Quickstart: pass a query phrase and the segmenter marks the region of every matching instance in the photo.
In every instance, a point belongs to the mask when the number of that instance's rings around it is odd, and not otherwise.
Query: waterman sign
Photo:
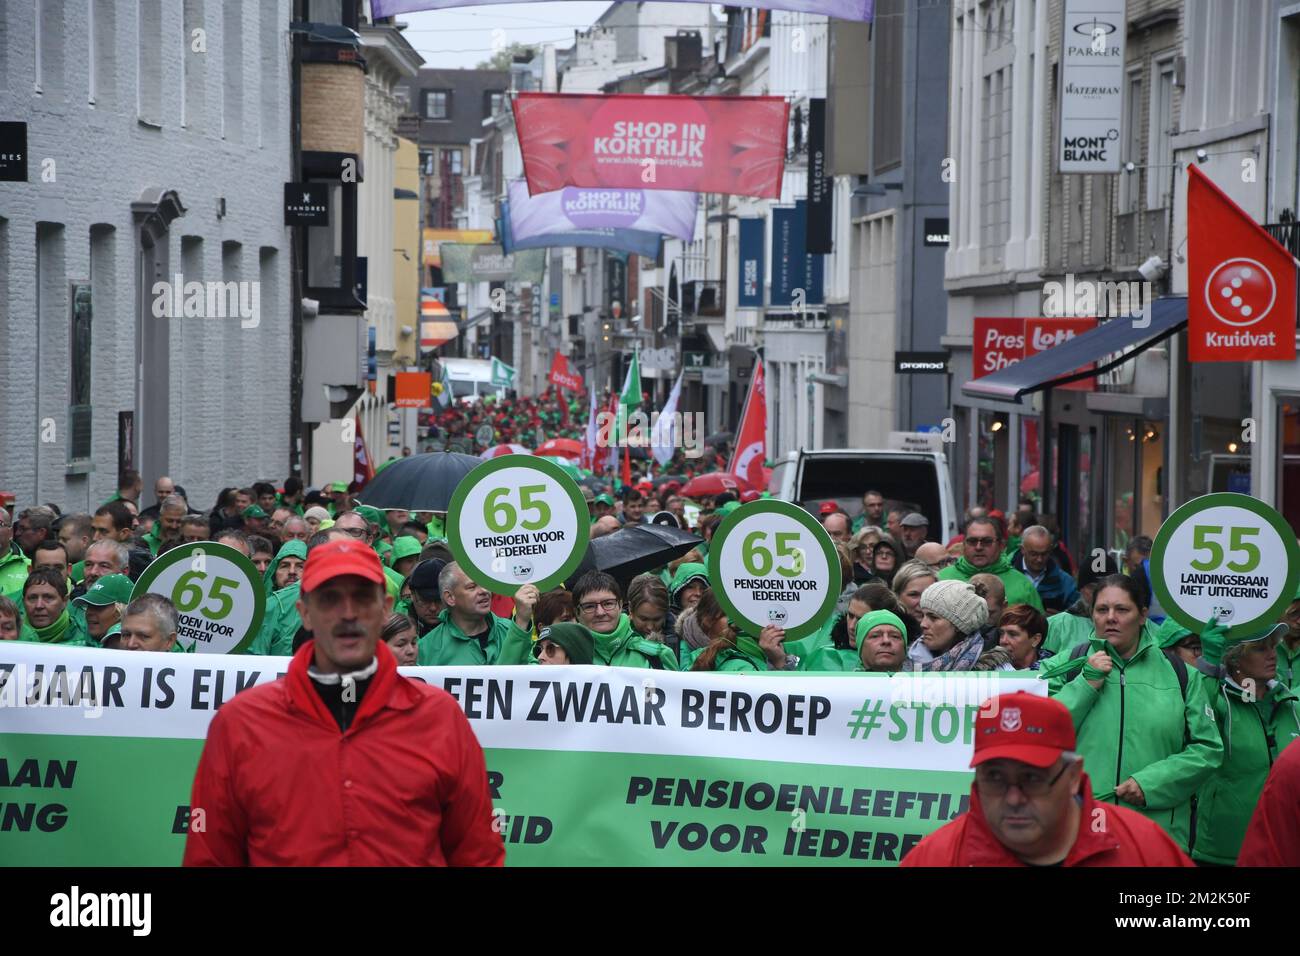
[[[485,751],[496,828],[503,834],[507,865],[893,865],[922,838],[967,809],[974,722],[982,703],[1000,692],[1046,693],[1046,682],[1010,674],[751,676],[596,667],[403,667],[402,673],[446,690],[458,700]],[[7,641],[0,648],[0,827],[8,866],[128,866],[180,864],[187,829],[213,825],[188,801],[206,729],[218,707],[247,688],[272,682],[288,668],[288,658],[190,655],[51,647]]]
[[[1124,0],[1065,0],[1061,63],[1060,138],[1058,152],[1059,171],[1063,173],[1117,173],[1120,169],[1120,137],[1125,71],[1126,14]]]

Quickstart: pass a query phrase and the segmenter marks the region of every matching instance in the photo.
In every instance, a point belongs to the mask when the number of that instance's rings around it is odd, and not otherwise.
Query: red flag
[[[374,475],[373,466],[363,436],[359,414],[356,418],[356,424],[354,436],[354,482],[358,490],[366,484]]]
[[[570,371],[566,356],[557,351],[554,355],[548,378],[549,382],[557,387],[556,392],[557,396],[563,398],[559,390],[564,389],[574,391],[581,391],[583,387],[582,377]]]
[[[767,470],[763,464],[767,458],[766,439],[766,429],[767,421],[763,364],[759,359],[755,364],[753,380],[746,401],[736,439],[734,452],[727,470],[749,483],[752,488],[763,491],[767,486]]]
[[[630,464],[630,446],[624,443],[623,450],[622,470],[621,479],[624,488],[632,486],[632,480]]]
[[[783,97],[755,96],[516,93],[513,110],[530,195],[559,190],[566,186],[717,192],[780,199],[787,138],[789,104]]]
[[[1188,271],[1189,359],[1193,362],[1295,360],[1297,260],[1193,164],[1188,183]]]

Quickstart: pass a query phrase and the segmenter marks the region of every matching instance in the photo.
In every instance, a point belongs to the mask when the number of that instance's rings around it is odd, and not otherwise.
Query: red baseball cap
[[[822,516],[838,513],[840,509],[837,503],[832,501],[822,502],[819,509]]]
[[[367,544],[355,539],[336,539],[316,547],[309,552],[302,574],[300,588],[302,593],[308,593],[335,577],[347,575],[357,575],[378,584],[386,584],[386,579],[377,553]]]
[[[998,696],[985,702],[976,717],[974,751],[970,765],[974,767],[986,761],[996,759],[1010,759],[1041,768],[1050,766],[1058,760],[1064,751],[1074,751],[1076,744],[1076,736],[1070,711],[1057,700],[1022,691]]]

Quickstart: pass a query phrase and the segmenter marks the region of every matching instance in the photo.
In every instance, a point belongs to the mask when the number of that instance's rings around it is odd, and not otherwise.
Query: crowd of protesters
[[[0,512],[0,637],[56,645],[181,652],[175,608],[161,595],[131,598],[132,584],[155,557],[183,543],[212,540],[245,554],[262,574],[267,600],[262,625],[246,653],[290,656],[311,639],[300,584],[316,548],[351,540],[375,555],[392,608],[379,634],[397,665],[597,664],[652,669],[742,673],[1007,671],[1039,675],[1068,712],[1078,739],[1070,748],[1092,771],[1092,800],[1124,805],[1152,821],[1198,863],[1234,864],[1269,769],[1300,732],[1296,695],[1290,689],[1300,651],[1300,592],[1274,627],[1230,638],[1215,624],[1190,633],[1152,607],[1150,539],[1133,538],[1119,568],[1109,554],[1075,563],[1052,529],[1026,502],[1009,514],[976,508],[964,516],[962,533],[946,543],[929,539],[930,517],[867,489],[859,515],[812,502],[839,555],[843,589],[834,613],[812,635],[790,642],[774,624],[754,632],[728,617],[710,579],[707,555],[719,523],[743,501],[732,493],[688,502],[676,481],[626,485],[618,497],[586,490],[593,535],[613,534],[635,523],[657,522],[692,528],[700,543],[656,571],[624,579],[596,569],[546,593],[525,584],[511,598],[494,595],[452,559],[441,513],[379,510],[357,503],[345,483],[308,491],[298,479],[225,488],[206,512],[167,476],[154,480],[152,507],[141,509],[141,476],[128,472],[117,493],[91,514],[62,513],[52,504]]]

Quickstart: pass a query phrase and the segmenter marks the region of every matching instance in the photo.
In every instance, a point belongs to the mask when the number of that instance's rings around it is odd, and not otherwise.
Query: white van
[[[458,402],[468,404],[488,395],[495,395],[498,401],[506,397],[505,388],[491,384],[492,361],[480,359],[445,358],[438,360],[446,370],[453,397]]]
[[[887,508],[899,506],[918,511],[929,519],[928,539],[944,543],[958,532],[955,505],[946,456],[939,452],[862,449],[793,450],[778,460],[772,471],[768,490],[775,498],[796,503],[820,518],[819,506],[826,501],[835,501],[843,511],[855,518],[862,513],[862,497],[867,490],[878,490],[885,498]]]

